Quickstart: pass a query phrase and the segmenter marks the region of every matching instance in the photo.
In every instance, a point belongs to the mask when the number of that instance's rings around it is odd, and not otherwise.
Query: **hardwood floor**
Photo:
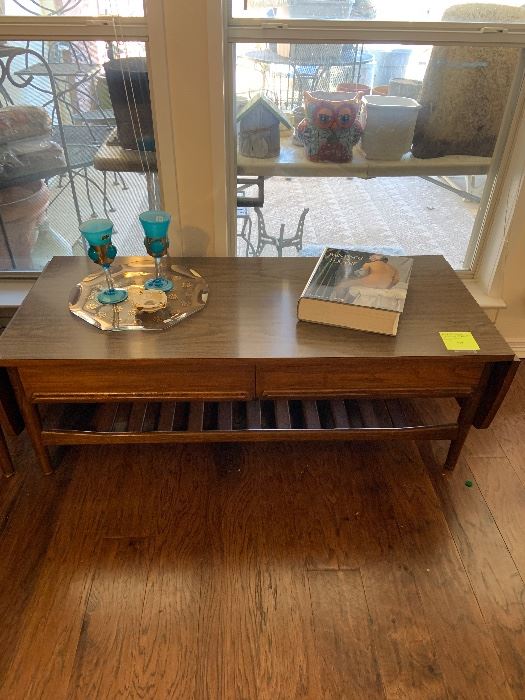
[[[360,443],[87,447],[66,449],[59,469],[51,478],[41,475],[24,434],[13,443],[17,475],[0,481],[0,696],[2,700],[125,698],[250,700],[414,698],[525,699],[525,372],[521,369],[494,425],[488,431],[472,432],[455,473],[444,475],[434,459],[444,459],[446,444],[420,445]],[[447,413],[448,402],[435,402],[431,410]]]

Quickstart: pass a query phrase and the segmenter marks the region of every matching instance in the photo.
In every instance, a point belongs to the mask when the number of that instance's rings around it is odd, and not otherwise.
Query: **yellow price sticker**
[[[441,338],[447,350],[456,351],[479,351],[480,348],[471,332],[439,332]]]

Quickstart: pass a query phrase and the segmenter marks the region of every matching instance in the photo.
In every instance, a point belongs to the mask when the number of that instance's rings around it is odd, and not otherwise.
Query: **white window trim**
[[[418,22],[399,22],[359,21],[349,20],[343,21],[287,20],[265,19],[231,19],[228,25],[228,40],[253,42],[278,40],[284,43],[299,41],[321,43],[402,43],[413,44],[455,45],[463,43],[473,46],[509,46],[521,47],[525,46],[525,24],[486,23]]]
[[[509,234],[520,197],[524,192],[523,185],[525,174],[525,78],[518,97],[507,139],[500,161],[501,164],[493,190],[489,195],[492,199],[491,205],[486,212],[486,219],[483,223],[485,230],[480,240],[480,247],[475,256],[474,275],[480,287],[485,293],[496,296],[501,293],[498,277],[499,268],[504,256]]]

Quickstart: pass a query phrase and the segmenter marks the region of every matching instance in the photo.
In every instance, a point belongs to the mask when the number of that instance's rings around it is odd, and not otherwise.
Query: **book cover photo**
[[[405,303],[413,259],[409,257],[385,255],[380,252],[369,252],[337,248],[327,248],[320,258],[301,296],[298,306],[298,319],[333,325],[338,325],[394,335],[397,331],[397,325]]]

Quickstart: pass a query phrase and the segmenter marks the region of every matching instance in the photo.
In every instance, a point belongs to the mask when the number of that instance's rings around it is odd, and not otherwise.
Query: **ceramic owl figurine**
[[[317,162],[324,161],[343,163],[352,161],[352,150],[362,136],[362,129],[357,119],[358,112],[360,107],[360,94],[350,98],[349,93],[339,92],[308,92],[304,93],[306,115],[304,120],[299,124],[296,131],[298,140],[304,145],[306,155],[309,160]]]

